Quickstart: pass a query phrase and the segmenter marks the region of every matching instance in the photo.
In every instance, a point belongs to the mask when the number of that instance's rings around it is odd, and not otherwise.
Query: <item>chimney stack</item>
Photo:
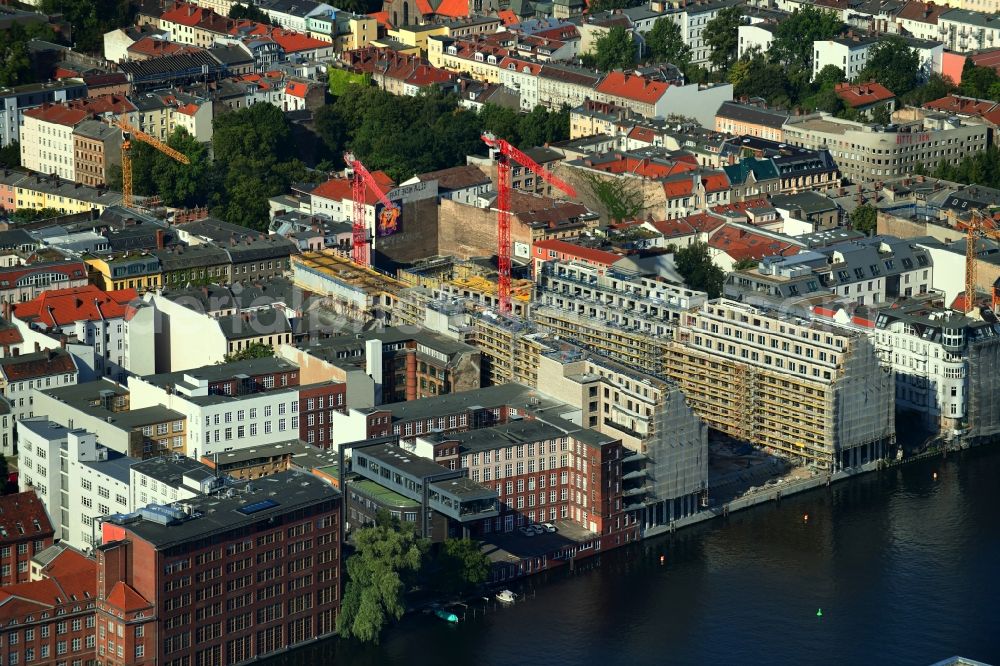
[[[163,249],[165,246],[165,231],[162,229],[156,229],[156,249]]]

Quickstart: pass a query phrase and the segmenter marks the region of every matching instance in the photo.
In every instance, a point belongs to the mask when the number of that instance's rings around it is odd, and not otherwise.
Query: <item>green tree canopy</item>
[[[764,98],[770,105],[787,105],[791,103],[794,87],[787,75],[785,68],[780,64],[771,62],[762,55],[758,55],[749,60],[742,60],[736,63],[730,72],[734,86],[734,97],[749,97],[758,96]]]
[[[0,86],[15,86],[32,82],[33,78],[30,59],[27,46],[27,42],[35,38],[50,41],[54,39],[54,34],[47,24],[41,23],[35,23],[24,25],[14,22],[10,27],[0,31]]]
[[[853,229],[864,233],[869,236],[875,233],[877,225],[877,209],[873,206],[869,204],[862,204],[855,209],[850,215],[851,224]]]
[[[636,51],[634,42],[630,33],[623,26],[614,26],[607,32],[596,39],[593,52],[584,56],[584,61],[603,71],[608,72],[617,69],[625,69],[630,67],[634,64]]]
[[[986,99],[995,85],[1000,81],[995,69],[991,67],[969,66],[972,62],[971,58],[967,58],[965,67],[963,70],[961,83],[959,87],[962,94],[971,97],[982,99]]]
[[[229,8],[228,17],[236,19],[244,19],[266,24],[271,24],[272,22],[269,18],[260,8],[253,4],[243,4],[235,3]]]
[[[645,35],[645,42],[651,59],[658,62],[667,62],[674,65],[684,71],[691,63],[691,48],[684,42],[679,25],[669,18],[661,18],[656,21],[653,26]]]
[[[406,580],[421,569],[423,545],[413,530],[397,529],[390,525],[378,524],[354,531],[355,551],[346,561],[347,579],[340,614],[337,619],[337,631],[343,637],[353,637],[365,642],[378,642],[382,628],[390,621],[399,620],[405,609],[403,598],[406,589]]]
[[[824,89],[828,88],[833,89],[838,84],[846,81],[844,70],[837,66],[827,64],[819,71],[814,79],[814,85],[820,89]]]
[[[813,60],[813,41],[829,39],[839,34],[844,25],[834,12],[823,9],[817,9],[810,5],[805,5],[778,23],[774,33],[774,37],[769,54],[771,59],[790,69],[802,70],[811,73]]]
[[[262,358],[269,358],[274,356],[274,350],[273,346],[262,342],[254,342],[241,350],[225,355],[223,363]]]
[[[721,294],[725,277],[724,272],[712,261],[707,244],[699,242],[678,250],[674,255],[674,259],[677,270],[683,277],[687,286],[692,289],[706,292],[710,299],[718,298]]]
[[[870,49],[867,63],[858,78],[862,81],[874,80],[887,88],[899,97],[907,94],[920,84],[920,60],[918,54],[901,37],[893,35],[885,38],[876,44]]]
[[[8,145],[0,149],[0,166],[7,168],[20,166],[20,142],[14,141]]]
[[[487,581],[490,569],[489,559],[482,550],[482,544],[478,541],[470,539],[453,539],[449,538],[442,543],[433,565],[437,567],[436,588],[450,596],[466,594]]]
[[[634,6],[639,3],[634,2],[631,0],[591,0],[588,6],[588,10],[591,14],[595,14],[601,12],[627,8]]]
[[[927,81],[910,92],[905,98],[906,103],[917,106],[920,106],[930,101],[939,99],[953,93],[957,88],[949,78],[937,73],[933,73],[928,76]]]
[[[743,11],[741,5],[735,5],[721,9],[706,25],[702,34],[702,38],[706,46],[710,48],[709,60],[713,68],[720,70],[728,70],[736,60],[738,45],[738,29],[742,21]]]
[[[102,51],[104,33],[125,26],[132,25],[138,4],[134,5],[128,0],[42,0],[39,9],[44,14],[62,14],[72,27],[72,34],[76,49],[91,53],[98,53]]]

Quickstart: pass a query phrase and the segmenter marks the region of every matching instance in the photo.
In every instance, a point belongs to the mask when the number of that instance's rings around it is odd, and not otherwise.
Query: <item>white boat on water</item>
[[[513,603],[516,599],[516,595],[511,591],[506,589],[496,594],[496,599],[501,602],[506,603]]]

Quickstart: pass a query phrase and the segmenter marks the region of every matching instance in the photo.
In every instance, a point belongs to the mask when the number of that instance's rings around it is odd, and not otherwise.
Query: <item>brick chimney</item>
[[[165,246],[165,231],[162,229],[156,229],[156,249],[163,249]]]

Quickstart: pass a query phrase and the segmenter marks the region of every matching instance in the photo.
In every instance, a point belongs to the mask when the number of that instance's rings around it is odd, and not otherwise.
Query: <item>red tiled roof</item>
[[[419,12],[424,15],[428,14],[432,14],[434,11],[430,4],[429,0],[416,0],[416,7]]]
[[[4,496],[0,496],[0,543],[9,543],[27,540],[41,539],[47,536],[52,536],[54,531],[42,502],[33,491],[27,491]]]
[[[508,9],[498,11],[498,16],[505,26],[509,26],[514,25],[520,22],[520,20],[514,12]]]
[[[23,337],[20,331],[17,327],[6,322],[0,321],[0,345],[13,345],[23,342]]]
[[[904,19],[924,22],[937,25],[939,15],[953,8],[944,3],[940,4],[936,4],[932,1],[928,2],[923,2],[919,0],[912,0],[904,5],[895,16],[899,19]]]
[[[768,236],[751,232],[730,225],[726,225],[708,239],[708,245],[727,254],[733,259],[737,261],[749,259],[759,260],[767,256],[779,255],[790,256],[798,253],[799,247],[786,242],[782,242]]]
[[[198,112],[200,108],[197,104],[191,103],[185,105],[177,107],[177,112],[187,115],[193,116]]]
[[[352,182],[350,178],[334,177],[319,185],[310,192],[311,195],[335,201],[352,201]],[[394,181],[382,171],[376,171],[371,174],[384,195],[396,187]],[[377,192],[369,186],[366,190],[366,197],[365,204],[374,205],[379,199]]]
[[[537,76],[541,70],[542,66],[541,64],[518,58],[508,56],[499,61],[499,69],[506,70],[510,69],[510,64],[514,64],[517,72],[525,72],[526,67],[530,75]]]
[[[80,280],[87,277],[87,269],[85,263],[78,261],[57,263],[49,262],[0,268],[0,278],[9,284],[14,285],[24,277],[38,273],[61,273],[68,279],[72,279],[76,275]]]
[[[25,110],[23,115],[48,123],[68,126],[72,127],[90,116],[85,110],[70,108],[63,104],[44,104],[41,106]]]
[[[80,77],[80,73],[78,71],[62,67],[56,67],[53,77],[54,79],[59,80],[67,78],[76,78]]]
[[[535,241],[534,247],[548,251],[548,250],[578,258],[588,263],[610,266],[622,258],[614,253],[593,248],[589,248],[562,240],[554,239]]]
[[[375,19],[378,23],[386,26],[390,28],[395,27],[390,24],[389,19],[389,11],[379,11],[377,12],[373,12],[368,14],[368,16]]]
[[[730,182],[724,171],[719,173],[710,173],[702,176],[702,184],[707,193],[726,191],[730,189]]]
[[[835,92],[849,107],[862,107],[895,99],[895,94],[877,82],[869,82],[856,84],[844,83],[836,84]]]
[[[692,214],[680,219],[691,225],[694,229],[700,233],[706,233],[710,234],[722,227],[725,223],[725,220],[716,216],[706,212]]]
[[[189,45],[181,44],[163,39],[159,39],[149,36],[145,36],[132,44],[126,50],[131,53],[144,55],[155,57],[186,53],[199,52],[203,50]]]
[[[228,33],[237,21],[222,16],[210,9],[191,4],[179,3],[159,16],[161,20],[190,27],[198,27],[205,30],[222,34]]]
[[[685,196],[690,196],[694,191],[694,180],[690,177],[685,177],[663,183],[663,189],[668,199]]]
[[[747,209],[758,208],[774,208],[767,198],[759,198],[757,199],[747,200],[714,206],[710,210],[717,213],[746,213]]]
[[[131,288],[105,292],[93,284],[80,287],[45,291],[33,300],[15,304],[13,311],[14,315],[23,321],[39,322],[48,327],[60,327],[78,321],[96,321],[102,319],[115,319],[123,317],[128,303],[138,298],[136,290]]]
[[[596,90],[602,93],[640,102],[652,104],[659,100],[670,86],[669,83],[649,80],[644,77],[619,71],[612,71],[598,85]]]
[[[689,222],[682,218],[675,219],[654,221],[649,223],[653,228],[665,238],[674,238],[684,236],[697,234],[698,230]]]
[[[133,612],[147,608],[151,606],[150,602],[143,597],[130,586],[121,581],[116,582],[111,591],[106,598],[106,602],[127,613]]]
[[[308,92],[308,87],[307,83],[291,81],[286,84],[285,93],[300,98],[305,98]]]
[[[595,163],[591,160],[584,161],[587,166],[595,170],[613,174],[619,174],[628,173],[652,179],[661,179],[695,170],[695,165],[690,163],[686,160],[679,160],[668,162],[658,160],[654,161],[648,158],[638,158],[627,155],[615,155],[616,159]]]
[[[14,382],[60,374],[75,374],[77,369],[71,355],[63,349],[54,349],[0,359],[0,373],[10,382]]]
[[[942,98],[926,102],[923,107],[929,109],[964,115],[985,117],[985,115],[997,109],[999,104],[991,100],[985,100],[957,95],[949,95]]]
[[[445,16],[455,18],[464,18],[470,16],[469,4],[469,0],[442,0],[434,12],[437,16]]]

